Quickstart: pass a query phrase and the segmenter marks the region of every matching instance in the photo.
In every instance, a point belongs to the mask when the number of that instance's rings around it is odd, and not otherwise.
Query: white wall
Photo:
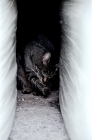
[[[17,68],[16,63],[16,55],[15,42],[16,44],[15,37],[16,25],[17,13],[15,5],[14,0],[0,0],[0,140],[7,140],[10,133],[14,118],[16,102],[16,92],[17,94],[16,85],[16,72]]]
[[[71,140],[92,140],[92,0],[69,0],[71,1],[66,0],[69,2],[64,2],[63,12],[61,12],[63,15],[63,22],[62,24],[65,35],[63,38],[63,49],[61,50],[60,67],[60,97],[61,109],[67,131]]]

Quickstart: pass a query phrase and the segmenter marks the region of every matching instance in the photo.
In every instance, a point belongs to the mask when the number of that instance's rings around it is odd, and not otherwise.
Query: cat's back
[[[43,35],[39,35],[36,37],[37,38],[27,44],[25,47],[24,51],[27,51],[27,53],[30,52],[39,51],[37,52],[43,51],[47,52],[54,53],[54,47],[48,38]]]
[[[50,40],[45,36],[43,35],[38,35],[36,41],[43,46],[44,46],[45,49],[52,52],[53,50],[54,52],[54,47]]]

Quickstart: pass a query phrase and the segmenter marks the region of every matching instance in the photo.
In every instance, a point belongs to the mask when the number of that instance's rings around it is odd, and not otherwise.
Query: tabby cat
[[[29,93],[33,91],[33,89],[35,89],[39,92],[36,93],[40,93],[44,96],[47,96],[50,92],[49,80],[58,72],[58,64],[55,64],[55,53],[54,48],[52,44],[45,36],[41,35],[39,35],[36,39],[26,45],[22,53],[18,52],[17,53],[17,62],[18,66],[17,77],[17,87],[21,86],[23,90],[23,93]]]

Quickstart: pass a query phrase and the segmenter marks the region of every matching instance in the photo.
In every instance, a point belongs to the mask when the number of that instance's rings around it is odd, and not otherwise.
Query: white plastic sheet
[[[66,128],[70,138],[70,140],[92,140],[92,0],[71,0],[64,3],[63,16],[63,24],[62,22],[63,29],[65,33],[65,37],[63,39],[63,50],[62,48],[61,53],[60,64],[61,64],[60,71],[60,97],[61,109]]]
[[[11,130],[14,118],[15,113],[16,101],[17,90],[16,89],[16,72],[17,68],[16,61],[16,50],[15,46],[16,42],[15,40],[16,40],[15,36],[16,28],[17,12],[16,7],[14,0],[0,0],[0,140],[7,140]]]

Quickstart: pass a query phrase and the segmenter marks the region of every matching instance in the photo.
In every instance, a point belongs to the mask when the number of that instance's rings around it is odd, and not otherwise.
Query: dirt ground
[[[59,99],[58,101],[59,97],[58,98],[59,94],[58,91],[52,91],[50,95],[49,96],[45,98],[41,96],[34,96],[34,92],[33,94],[22,94],[21,91],[18,91],[17,102],[18,100],[17,104],[19,107],[22,103],[22,105],[25,104],[30,104],[30,106],[38,105],[41,106],[47,106],[54,107],[58,109],[59,109]]]
[[[32,94],[22,94],[21,91],[18,91],[17,100],[17,106],[16,110],[15,119],[11,134],[10,135],[9,140],[69,140],[68,136],[65,129],[62,117],[59,106],[58,98],[59,94],[58,91],[52,91],[50,95],[46,98],[44,98],[40,96],[35,96]]]

